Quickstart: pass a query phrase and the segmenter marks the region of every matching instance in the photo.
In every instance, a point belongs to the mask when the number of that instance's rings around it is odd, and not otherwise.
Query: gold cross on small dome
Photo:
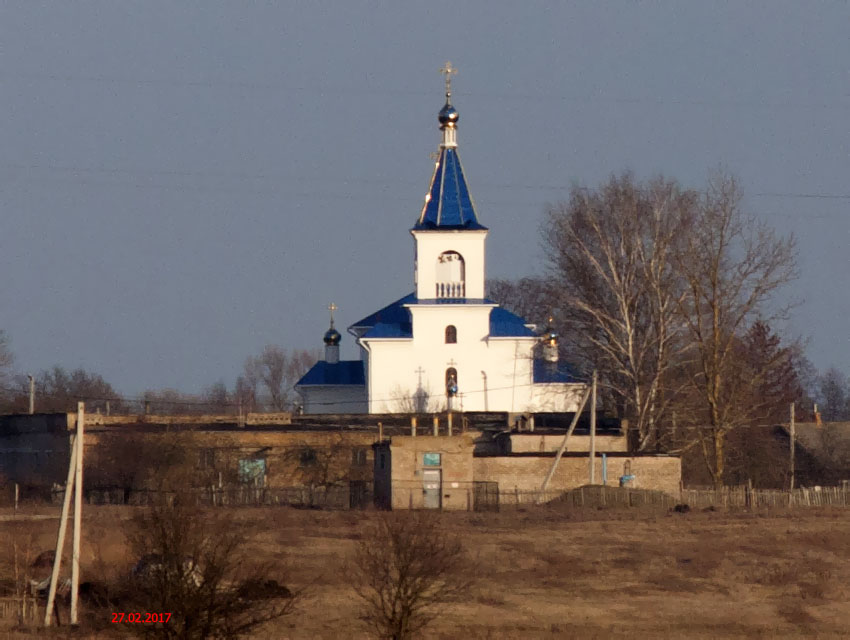
[[[446,91],[447,95],[451,93],[451,74],[457,74],[457,69],[453,67],[451,62],[447,61],[443,67],[439,71],[440,73],[445,74]]]

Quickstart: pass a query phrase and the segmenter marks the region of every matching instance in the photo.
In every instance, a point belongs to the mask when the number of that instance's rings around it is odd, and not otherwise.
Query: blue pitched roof
[[[546,361],[542,359],[535,359],[533,362],[533,383],[579,383],[584,381],[578,378],[574,369],[568,362],[559,361],[554,363]]]
[[[414,230],[460,229],[472,230],[482,230],[487,229],[478,222],[457,151],[454,147],[443,147],[433,176],[427,199]]]
[[[491,310],[490,317],[490,337],[534,337],[535,333],[525,325],[526,321],[519,316],[499,307],[496,307]]]
[[[336,363],[329,363],[325,361],[318,361],[294,386],[327,385],[365,385],[365,374],[363,362],[359,360],[353,361],[340,361]]]
[[[363,328],[370,328],[374,327],[378,324],[389,324],[408,325],[410,331],[412,332],[411,320],[409,311],[403,305],[416,302],[415,292],[407,295],[392,303],[372,314],[351,325],[348,329]]]
[[[410,322],[393,324],[385,323],[381,322],[376,324],[365,333],[362,337],[371,338],[412,338],[412,326]]]

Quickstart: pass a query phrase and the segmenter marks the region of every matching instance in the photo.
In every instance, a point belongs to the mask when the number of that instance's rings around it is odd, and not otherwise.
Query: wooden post
[[[448,436],[452,436],[452,413],[450,410],[447,415],[447,434]]]
[[[67,519],[75,475],[77,451],[76,435],[71,447],[71,453],[60,520],[54,561],[49,589],[44,621],[45,626],[51,626],[57,584],[59,576],[65,536],[67,525]]]
[[[592,376],[590,416],[590,436],[589,459],[589,482],[591,485],[595,484],[595,461],[596,445],[595,441],[596,431],[597,386],[597,372],[595,369]]]
[[[438,416],[434,416],[433,419],[433,435],[438,437],[439,433],[439,420]]]
[[[19,484],[15,482],[14,497],[14,509],[16,513],[18,511],[19,501]]]
[[[795,486],[795,409],[795,405],[792,401],[790,405],[790,490],[793,491]]]
[[[77,415],[77,434],[76,438],[77,452],[75,470],[74,495],[74,516],[72,556],[71,587],[71,602],[70,623],[74,625],[78,624],[79,567],[80,559],[81,529],[81,518],[83,483],[84,435],[85,408],[83,402],[78,402]]]
[[[556,454],[555,459],[541,487],[538,503],[543,500],[543,496],[562,456],[566,449],[567,443],[575,428],[582,411],[588,400],[593,389],[588,388],[581,401],[568,430]]]
[[[418,434],[416,432],[417,430],[417,417],[412,415],[411,420],[411,436],[414,437]]]
[[[28,412],[30,415],[34,414],[34,410],[35,406],[34,404],[35,400],[35,383],[33,375],[28,375],[29,383],[29,403]]]

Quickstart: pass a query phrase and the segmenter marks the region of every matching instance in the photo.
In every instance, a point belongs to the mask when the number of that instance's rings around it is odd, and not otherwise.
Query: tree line
[[[702,190],[689,189],[664,176],[642,182],[629,173],[613,176],[595,189],[574,185],[567,200],[548,206],[541,231],[544,270],[541,276],[489,282],[488,293],[496,302],[544,327],[550,322],[561,335],[561,355],[586,375],[598,369],[606,409],[629,422],[632,445],[638,451],[663,451],[698,457],[711,482],[719,486],[739,472],[741,454],[766,445],[767,429],[788,420],[790,402],[797,402],[799,419],[813,419],[813,405],[820,400],[824,420],[848,419],[848,379],[835,369],[819,377],[805,355],[801,341],[782,337],[772,326],[785,317],[792,305],[786,301],[784,287],[797,276],[795,241],[743,211],[741,186],[733,176],[716,171]]]
[[[79,368],[70,370],[58,365],[33,375],[35,391],[35,411],[40,412],[56,412],[75,411],[77,401],[85,401],[88,411],[119,414],[124,413],[200,413],[232,414],[254,412],[290,411],[297,408],[297,400],[293,386],[319,358],[317,352],[305,350],[288,350],[280,346],[269,344],[258,355],[246,357],[242,372],[230,387],[221,379],[197,394],[167,388],[146,390],[133,399],[123,396],[100,374]],[[0,413],[24,413],[28,411],[30,379],[28,375],[15,371],[13,353],[8,335],[0,329]]]

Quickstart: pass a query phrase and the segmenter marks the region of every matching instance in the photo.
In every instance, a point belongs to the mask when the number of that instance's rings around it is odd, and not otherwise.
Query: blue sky
[[[808,339],[810,356],[819,369],[834,365],[850,372],[850,298],[845,290],[850,232],[850,5],[843,2],[652,3],[440,2],[421,3],[27,2],[0,4],[0,97],[0,326],[10,334],[19,369],[33,371],[56,364],[96,370],[125,394],[169,386],[193,393],[222,378],[230,385],[247,357],[271,342],[298,349],[320,347],[330,301],[336,301],[338,325],[346,325],[412,290],[413,248],[408,231],[419,213],[439,139],[436,114],[442,104],[441,64],[450,59],[460,70],[454,81],[461,156],[481,221],[489,228],[488,275],[512,278],[540,272],[540,225],[544,205],[564,197],[573,182],[591,186],[626,168],[643,178],[662,173],[691,186],[702,186],[709,170],[722,165],[741,178],[750,211],[798,238],[800,277],[782,296],[801,301],[782,331]],[[344,335],[343,355],[354,356],[352,337]]]

